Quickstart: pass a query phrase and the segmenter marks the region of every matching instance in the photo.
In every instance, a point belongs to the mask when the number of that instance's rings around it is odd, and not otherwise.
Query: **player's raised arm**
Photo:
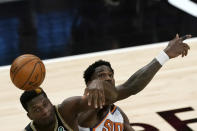
[[[146,86],[152,79],[158,71],[166,61],[172,58],[174,58],[180,55],[182,55],[182,57],[187,56],[188,52],[188,51],[190,48],[188,45],[188,44],[182,42],[186,39],[191,38],[191,35],[186,35],[183,37],[179,37],[178,33],[175,38],[169,42],[168,46],[162,51],[161,50],[160,54],[149,63],[140,69],[136,72],[124,83],[123,84],[116,87],[118,92],[118,100],[124,99],[132,95],[136,94],[145,88]]]
[[[114,102],[117,98],[117,94],[114,86],[105,81],[96,79],[96,80],[91,81],[90,85],[89,83],[88,86],[86,92],[87,94],[83,96],[76,96],[65,99],[58,107],[59,111],[64,118],[64,119],[68,119],[70,121],[76,121],[79,114],[90,110],[94,110],[97,108],[102,108],[104,104],[110,104]],[[69,123],[69,125],[75,124],[73,123]]]
[[[114,85],[109,83],[108,82],[103,80],[102,80],[97,79],[93,80],[88,84],[86,89],[84,93],[84,96],[71,97],[71,98],[65,100],[65,102],[71,102],[71,104],[75,106],[79,107],[81,108],[76,110],[79,112],[82,112],[87,110],[90,109],[101,108],[106,104],[111,104],[116,101],[118,94],[118,93]]]

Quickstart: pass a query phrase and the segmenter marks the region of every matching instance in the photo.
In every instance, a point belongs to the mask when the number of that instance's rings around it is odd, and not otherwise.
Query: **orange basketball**
[[[32,90],[40,86],[42,83],[45,77],[45,73],[46,73],[45,67],[42,61],[37,56],[30,54],[25,54],[16,58],[13,62],[10,69],[10,76],[12,81],[14,85],[20,89],[25,90]]]

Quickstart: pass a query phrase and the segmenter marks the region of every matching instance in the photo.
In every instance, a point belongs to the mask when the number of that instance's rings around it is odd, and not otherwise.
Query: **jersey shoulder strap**
[[[71,131],[73,131],[71,127],[66,123],[58,110],[58,106],[55,106],[56,114],[58,122],[58,126],[62,126],[66,128],[66,130]]]
[[[32,123],[29,123],[25,128],[25,130],[23,131],[33,131],[33,130],[30,125]]]

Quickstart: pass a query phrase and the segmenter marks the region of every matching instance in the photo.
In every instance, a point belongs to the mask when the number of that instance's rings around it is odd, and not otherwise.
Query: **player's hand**
[[[188,52],[188,51],[190,48],[188,45],[188,44],[182,42],[185,40],[192,37],[191,35],[186,35],[182,37],[179,37],[178,33],[175,38],[169,42],[168,46],[164,49],[164,51],[169,57],[170,58],[174,58],[180,55],[182,55],[182,57],[187,56]]]
[[[104,86],[104,81],[98,79],[94,79],[96,80],[91,81],[88,85],[85,90],[84,95],[88,97],[88,104],[90,107],[93,103],[94,105],[95,108],[101,107],[99,108],[103,108],[104,103],[105,105],[105,101]]]

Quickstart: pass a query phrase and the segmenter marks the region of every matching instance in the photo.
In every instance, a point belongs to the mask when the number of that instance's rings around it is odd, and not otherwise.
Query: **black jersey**
[[[55,108],[55,112],[57,121],[57,123],[55,127],[54,131],[73,131],[65,122],[58,111],[58,110],[57,106],[53,107]],[[25,127],[24,131],[37,131],[39,130],[36,130],[35,126],[33,125],[33,121],[31,122]]]

